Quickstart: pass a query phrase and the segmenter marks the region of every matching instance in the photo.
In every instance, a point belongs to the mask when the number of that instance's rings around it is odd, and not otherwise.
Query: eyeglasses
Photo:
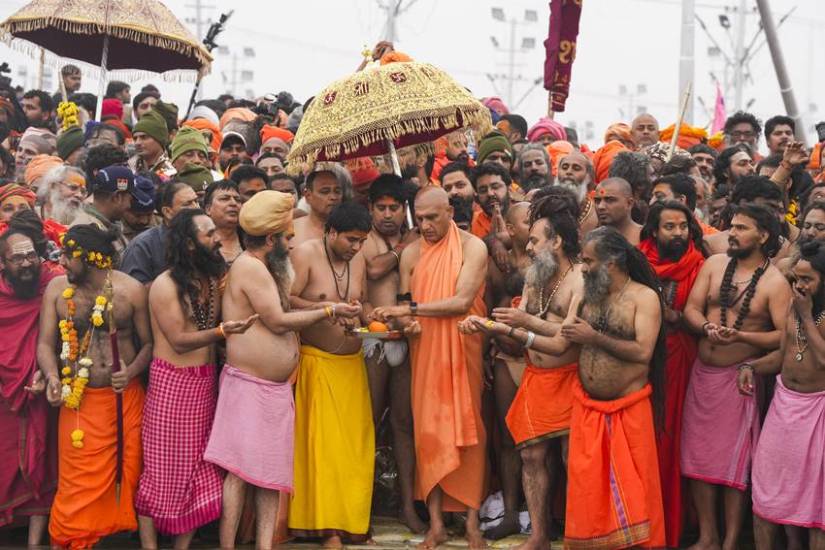
[[[734,131],[729,134],[732,138],[737,139],[749,139],[753,138],[756,134],[752,131]]]
[[[6,259],[6,262],[12,265],[17,266],[21,266],[25,262],[32,264],[36,263],[38,261],[39,257],[36,252],[33,251],[25,254],[14,254]]]
[[[815,229],[818,232],[825,232],[825,223],[818,223],[804,222],[802,228],[805,230]]]

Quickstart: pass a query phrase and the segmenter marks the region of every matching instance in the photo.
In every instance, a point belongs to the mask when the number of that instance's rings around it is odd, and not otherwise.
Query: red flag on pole
[[[573,63],[576,52],[576,43],[583,0],[551,0],[548,38],[544,43],[546,54],[544,69],[544,87],[549,93],[549,112],[563,112],[565,108],[565,103],[568,96]]]

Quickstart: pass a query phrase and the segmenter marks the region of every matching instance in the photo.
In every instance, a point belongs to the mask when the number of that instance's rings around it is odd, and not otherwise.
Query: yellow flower
[[[103,325],[103,320],[102,316],[97,315],[93,315],[92,318],[92,322],[95,327],[99,327]]]
[[[72,441],[80,441],[83,439],[84,435],[84,431],[80,429],[76,429],[71,432],[71,437]]]
[[[82,441],[72,441],[72,445],[73,447],[78,449],[82,449],[84,445]]]
[[[67,325],[67,321],[65,319],[61,319],[58,324],[60,329],[63,330],[65,329]]]
[[[103,296],[97,296],[95,301],[96,305],[101,306],[102,306],[106,305],[107,301],[107,299]]]
[[[89,261],[94,261],[95,259],[95,253],[93,252],[89,252],[87,256]]]
[[[71,384],[72,379],[68,377],[61,379],[61,383],[64,385],[68,385]]]
[[[78,250],[74,250],[72,254],[73,258],[79,258],[82,254],[82,250],[76,249]]]
[[[63,291],[62,296],[65,299],[71,299],[74,295],[74,288],[72,287],[68,287]]]

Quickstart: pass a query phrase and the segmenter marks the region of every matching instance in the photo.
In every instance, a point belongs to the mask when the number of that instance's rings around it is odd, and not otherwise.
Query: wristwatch
[[[417,314],[417,309],[418,305],[417,302],[411,301],[409,304],[410,312],[412,316],[416,316]]]

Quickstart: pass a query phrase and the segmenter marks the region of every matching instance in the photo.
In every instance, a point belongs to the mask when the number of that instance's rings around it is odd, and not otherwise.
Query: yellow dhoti
[[[296,384],[295,407],[294,491],[290,504],[288,524],[292,535],[304,537],[326,537],[337,535],[350,542],[364,542],[368,537],[375,453],[374,431],[365,363],[361,352],[349,355],[334,355],[304,344],[301,348],[301,357]]]

